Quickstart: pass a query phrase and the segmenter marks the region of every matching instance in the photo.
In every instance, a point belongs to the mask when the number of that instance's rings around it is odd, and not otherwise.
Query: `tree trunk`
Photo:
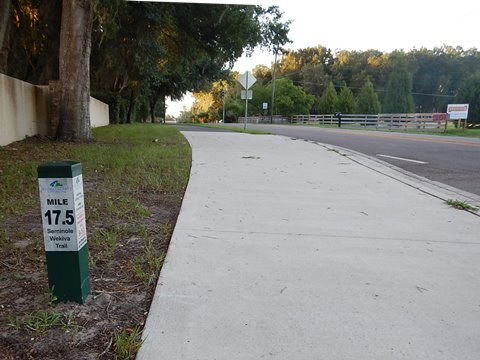
[[[88,141],[92,139],[89,108],[90,94],[90,67],[91,37],[93,13],[93,7],[92,0],[63,0],[60,40],[59,63],[59,71],[60,83],[59,88],[60,94],[59,125],[57,129],[57,139],[71,141]]]
[[[6,74],[7,69],[8,51],[10,26],[11,22],[11,0],[0,0],[0,73]]]
[[[152,96],[149,100],[150,109],[151,121],[153,123],[155,123],[155,110],[156,104],[158,100],[158,98]]]
[[[131,90],[129,102],[129,106],[128,109],[126,122],[130,124],[132,121],[131,119],[134,107],[134,92],[133,87]]]
[[[41,1],[39,5],[39,9],[42,19],[41,24],[49,24],[45,29],[45,35],[48,40],[44,41],[43,44],[44,48],[42,56],[38,57],[36,65],[37,71],[34,80],[36,84],[42,85],[47,84],[52,80],[59,80],[59,62],[58,60],[60,44],[62,1]]]
[[[162,112],[163,122],[165,125],[166,121],[166,95],[162,95],[161,98],[162,96]]]

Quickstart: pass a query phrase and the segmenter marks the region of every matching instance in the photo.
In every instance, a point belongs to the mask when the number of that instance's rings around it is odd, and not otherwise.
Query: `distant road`
[[[340,129],[332,128],[321,128],[310,126],[267,125],[258,125],[248,124],[248,128],[268,131],[274,134],[283,135],[296,138],[310,140],[351,149],[377,158],[416,174],[475,194],[480,196],[480,139],[403,133]],[[240,126],[238,123],[231,126]]]

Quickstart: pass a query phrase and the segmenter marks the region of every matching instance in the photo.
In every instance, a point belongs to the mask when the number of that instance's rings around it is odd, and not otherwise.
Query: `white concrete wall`
[[[97,127],[109,125],[109,106],[106,104],[90,96],[90,120],[92,128]]]
[[[37,86],[0,74],[0,147],[16,141],[21,140],[28,136],[39,135],[50,135],[50,124],[48,112],[48,86]],[[91,126],[94,127],[104,126],[109,124],[109,112],[108,105],[96,99],[90,98],[90,110]]]
[[[46,134],[48,130],[47,105],[47,97],[48,87],[38,87],[2,74],[0,74],[0,146],[37,134]]]

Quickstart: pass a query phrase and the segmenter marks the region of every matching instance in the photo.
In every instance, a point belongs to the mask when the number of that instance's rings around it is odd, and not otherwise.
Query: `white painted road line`
[[[423,164],[428,164],[427,162],[416,160],[404,158],[387,155],[379,154],[377,154],[377,156],[387,158],[398,160],[400,160],[414,163]]]

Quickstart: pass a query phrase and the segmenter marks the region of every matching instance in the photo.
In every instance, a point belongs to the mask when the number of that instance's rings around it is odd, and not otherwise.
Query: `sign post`
[[[452,120],[458,120],[458,123],[457,127],[460,127],[460,124],[461,120],[465,120],[465,128],[468,116],[469,104],[448,104],[447,107],[447,114],[449,115],[449,119]]]
[[[265,110],[268,110],[268,104],[267,102],[263,102],[262,105],[262,123],[264,119]]]
[[[253,76],[251,72],[247,71],[244,74],[240,75],[239,80],[238,80],[242,86],[245,90],[245,108],[244,129],[245,132],[246,128],[248,112],[248,101],[249,97],[251,100],[251,91],[249,91],[249,88],[256,82],[256,78]]]
[[[88,264],[88,252],[86,228],[82,172],[82,164],[74,161],[57,161],[42,164],[37,168],[43,229],[49,285],[54,296],[60,301],[73,301],[83,304],[90,292],[90,284]]]

